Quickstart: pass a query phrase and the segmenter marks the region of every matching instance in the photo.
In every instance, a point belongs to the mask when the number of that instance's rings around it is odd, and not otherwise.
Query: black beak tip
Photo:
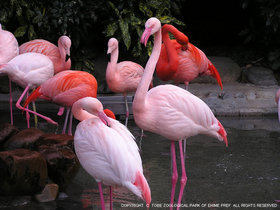
[[[71,57],[68,55],[66,55],[65,60],[66,63],[69,59]]]

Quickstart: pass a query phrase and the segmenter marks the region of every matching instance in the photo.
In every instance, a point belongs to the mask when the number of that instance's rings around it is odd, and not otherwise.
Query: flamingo
[[[151,81],[160,54],[162,41],[161,32],[161,23],[157,18],[153,17],[146,21],[145,26],[145,30],[141,38],[142,43],[146,44],[150,35],[154,34],[155,36],[152,53],[147,63],[141,80],[134,97],[133,108],[134,119],[136,123],[140,128],[160,135],[171,141],[172,173],[172,183],[170,203],[170,209],[172,209],[175,191],[175,188],[178,176],[176,162],[175,141],[179,141],[180,157],[181,161],[182,173],[178,202],[178,208],[179,210],[183,193],[187,179],[185,168],[185,160],[183,156],[182,143],[182,139],[199,134],[205,134],[214,137],[228,145],[228,143],[225,130],[220,122],[215,117],[211,110],[203,101],[186,90],[173,85],[160,85],[155,87],[148,91],[150,81]]]
[[[81,121],[77,126],[74,137],[74,145],[75,151],[80,162],[84,169],[95,179],[98,184],[100,195],[102,210],[105,210],[104,200],[102,190],[102,183],[110,186],[110,209],[112,209],[112,193],[111,186],[124,186],[136,195],[146,201],[147,205],[149,205],[151,201],[151,194],[149,186],[146,179],[143,174],[142,163],[137,144],[135,142],[133,136],[125,126],[117,121],[111,118],[110,119],[104,114],[102,105],[98,99],[90,97],[85,97],[73,103],[72,112],[75,118]]]
[[[19,46],[17,41],[14,35],[10,32],[2,29],[1,23],[0,25],[0,67],[1,69],[1,65],[8,63],[9,61],[19,54]],[[9,78],[9,95],[10,111],[10,115],[11,123],[13,126],[13,122],[12,103],[12,92],[11,81]]]
[[[275,100],[278,105],[278,117],[280,123],[280,88],[276,93]]]
[[[29,52],[35,52],[43,54],[49,57],[53,63],[54,67],[54,74],[56,74],[61,71],[66,70],[70,70],[71,66],[70,53],[71,41],[69,37],[64,35],[58,39],[58,47],[50,42],[46,40],[40,39],[36,39],[25,43],[19,46],[19,53],[21,54]]]
[[[165,81],[172,80],[176,83],[184,82],[187,89],[189,82],[197,77],[201,75],[209,75],[214,77],[217,81],[222,90],[223,88],[220,76],[216,68],[215,67],[202,51],[195,46],[190,43],[188,37],[173,26],[166,23],[162,28],[162,37],[163,43],[161,49],[160,56],[156,68],[156,72],[159,78]],[[171,40],[169,36],[169,32],[173,34],[176,40]]]
[[[73,104],[75,102],[79,99],[85,97],[97,97],[97,82],[94,76],[86,72],[82,71],[65,70],[65,71],[60,72],[49,79],[45,82],[32,93],[26,100],[24,106],[27,106],[30,102],[35,100],[39,97],[52,101],[60,106],[67,107],[67,112],[66,116],[70,116],[69,115],[70,111]],[[72,114],[71,114],[69,123],[68,134],[71,135],[72,123]],[[64,123],[62,133],[65,133],[66,128],[68,119],[67,117]]]
[[[117,63],[118,59],[119,50],[118,49],[118,43],[117,39],[113,38],[111,38],[108,42],[108,47],[107,54],[111,54],[111,57],[109,62],[108,63],[106,71],[106,80],[109,87],[111,91],[118,93],[122,93],[124,97],[126,110],[126,115],[125,126],[127,127],[128,120],[129,114],[129,110],[127,100],[127,93],[131,92],[135,92],[142,76],[144,71],[143,67],[140,65],[134,62],[129,61],[125,61]]]
[[[46,56],[42,54],[36,53],[25,53],[27,54],[22,54],[15,57],[6,64],[3,64],[0,69],[0,74],[7,74],[10,80],[21,86],[24,90],[17,102],[16,107],[22,110],[26,111],[27,122],[27,126],[29,129],[29,113],[37,115],[45,119],[49,122],[55,124],[57,124],[49,118],[32,111],[27,108],[22,107],[20,104],[24,96],[27,95],[28,97],[28,92],[30,88],[34,88],[40,85],[45,81],[52,77],[54,72],[53,68],[53,64],[51,60]]]

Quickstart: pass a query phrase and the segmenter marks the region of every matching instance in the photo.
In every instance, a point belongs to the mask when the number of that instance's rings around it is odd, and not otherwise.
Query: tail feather
[[[24,104],[24,108],[30,103],[35,100],[43,94],[41,93],[40,92],[41,87],[39,85],[39,87],[35,89],[25,101]]]
[[[213,77],[216,78],[217,81],[222,90],[223,90],[223,87],[221,79],[218,71],[214,65],[209,61],[208,64],[208,68],[210,71]]]
[[[220,128],[218,132],[218,134],[220,134],[224,141],[226,145],[227,148],[228,146],[227,134],[224,128],[220,122],[218,120],[218,124]]]

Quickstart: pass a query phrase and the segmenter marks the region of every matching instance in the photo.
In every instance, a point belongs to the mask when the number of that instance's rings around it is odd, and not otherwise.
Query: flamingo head
[[[66,56],[65,54],[65,62],[67,62],[69,60],[70,56],[71,40],[68,36],[63,35],[63,36],[60,37],[58,41],[58,45],[62,47],[62,48],[65,52]]]
[[[142,43],[146,46],[148,40],[151,35],[152,35],[161,29],[161,25],[160,21],[156,18],[154,17],[152,17],[148,19],[145,24],[145,30],[142,35],[141,38],[141,43]]]
[[[115,38],[110,38],[108,42],[108,47],[107,54],[111,54],[112,52],[118,48],[118,40]]]

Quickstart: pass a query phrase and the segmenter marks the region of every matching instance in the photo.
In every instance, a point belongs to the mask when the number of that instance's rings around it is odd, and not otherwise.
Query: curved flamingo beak
[[[67,48],[66,51],[65,62],[67,62],[69,60],[70,56],[70,49]]]
[[[151,30],[153,29],[150,28],[146,28],[141,37],[141,43],[142,43],[146,46],[148,40],[150,35],[151,35]]]
[[[109,119],[105,113],[103,112],[98,112],[98,116],[100,119],[106,126],[110,127],[111,125],[111,123]]]

